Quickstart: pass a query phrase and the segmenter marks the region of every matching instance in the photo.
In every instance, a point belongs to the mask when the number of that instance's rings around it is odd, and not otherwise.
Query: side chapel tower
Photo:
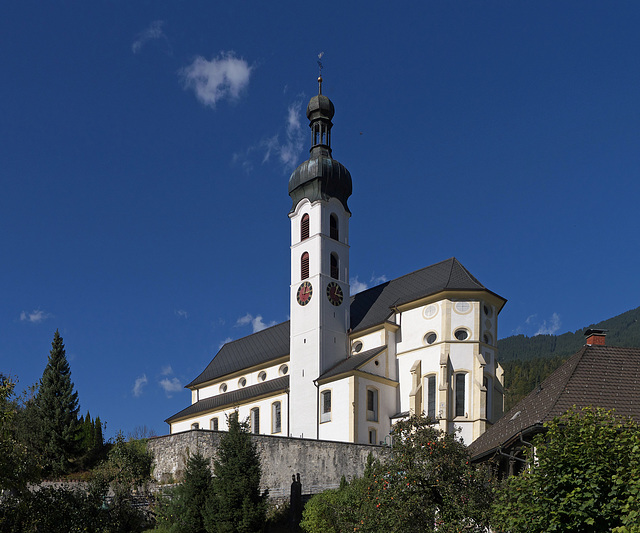
[[[290,350],[290,436],[317,439],[322,411],[331,410],[331,406],[323,406],[316,379],[337,363],[347,357],[350,301],[349,276],[349,246],[348,233],[350,213],[347,201],[352,192],[352,183],[349,171],[332,157],[331,134],[334,106],[330,99],[322,94],[322,78],[318,77],[319,93],[310,100],[306,113],[310,122],[311,140],[310,157],[293,172],[289,181],[288,190],[293,202],[289,215],[291,222]]]

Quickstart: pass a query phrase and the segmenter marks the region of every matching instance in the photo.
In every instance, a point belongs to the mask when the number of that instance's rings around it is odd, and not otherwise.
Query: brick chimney
[[[601,346],[605,346],[605,340],[606,334],[608,330],[600,329],[594,329],[588,328],[584,334],[586,338],[586,345],[589,346],[594,345]]]

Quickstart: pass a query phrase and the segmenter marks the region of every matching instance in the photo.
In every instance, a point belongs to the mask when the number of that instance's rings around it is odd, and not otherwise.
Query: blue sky
[[[163,420],[189,404],[191,395],[182,387],[199,374],[224,342],[289,318],[289,174],[309,154],[306,103],[317,91],[317,55],[324,51],[323,92],[334,101],[333,155],[351,171],[353,182],[350,267],[355,287],[369,286],[455,256],[488,288],[508,299],[499,322],[500,336],[571,331],[640,306],[638,226],[640,151],[640,4],[633,2],[456,1],[388,2],[51,2],[5,1],[0,18],[0,254],[0,371],[19,377],[21,389],[41,378],[56,327],[64,339],[81,405],[107,422],[107,436],[146,425],[161,435],[169,429]]]

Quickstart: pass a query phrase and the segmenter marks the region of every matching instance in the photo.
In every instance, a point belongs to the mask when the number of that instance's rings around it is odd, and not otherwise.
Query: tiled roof
[[[167,419],[165,422],[170,423],[181,419],[190,417],[202,412],[212,411],[227,406],[232,406],[237,405],[252,398],[284,391],[289,387],[289,376],[283,376],[278,378],[240,389],[236,390],[198,401]]]
[[[517,404],[482,435],[470,445],[469,449],[473,459],[479,459],[495,452],[499,447],[504,446],[521,434],[534,430],[564,413],[574,405],[578,407],[595,406],[615,410],[618,415],[630,416],[640,421],[640,349],[591,345],[584,347],[570,358],[547,378],[542,384]]]
[[[351,329],[356,332],[384,323],[392,313],[392,306],[404,304],[445,290],[460,291],[487,290],[457,259],[452,258],[363,291],[351,297],[350,302]],[[288,321],[224,345],[201,374],[185,387],[192,388],[225,375],[261,364],[289,355],[290,325]]]
[[[367,362],[387,349],[386,345],[353,355],[344,360],[341,361],[319,377],[318,380],[329,378],[354,370]]]

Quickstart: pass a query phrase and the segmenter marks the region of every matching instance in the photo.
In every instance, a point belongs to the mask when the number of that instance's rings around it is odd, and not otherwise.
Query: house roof
[[[594,406],[615,410],[618,415],[629,416],[640,420],[640,349],[587,345],[572,356],[533,391],[515,406],[469,446],[469,450],[474,460],[481,459],[496,452],[499,448],[507,446],[520,435],[541,429],[543,424],[561,415],[574,406],[579,407]]]
[[[339,362],[318,378],[318,380],[321,380],[333,377],[350,371],[355,370],[387,349],[386,345],[353,355]]]
[[[289,388],[289,376],[283,376],[278,378],[240,389],[211,397],[198,401],[167,419],[165,422],[170,423],[175,421],[193,416],[199,413],[215,410],[227,406],[232,406],[237,405],[245,401],[258,397],[284,391]]]
[[[408,303],[444,291],[489,291],[454,257],[363,291],[350,298],[350,324],[352,331],[356,333],[385,322],[393,313],[392,307]],[[225,375],[258,365],[267,363],[290,354],[290,325],[288,321],[224,345],[201,374],[185,387],[192,388]]]

